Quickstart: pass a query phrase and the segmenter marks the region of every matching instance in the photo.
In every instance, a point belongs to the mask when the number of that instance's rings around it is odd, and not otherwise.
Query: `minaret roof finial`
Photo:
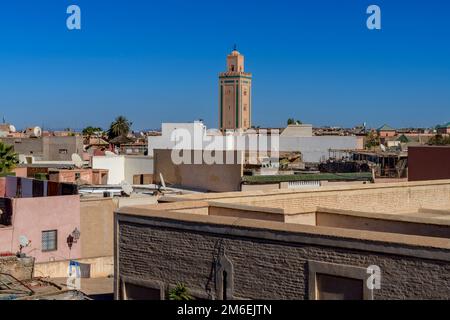
[[[237,51],[237,45],[235,43],[234,46],[233,51]]]

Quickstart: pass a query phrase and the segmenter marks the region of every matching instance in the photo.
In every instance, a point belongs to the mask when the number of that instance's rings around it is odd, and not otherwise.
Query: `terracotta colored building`
[[[381,127],[377,129],[378,135],[382,138],[394,137],[396,134],[396,130],[393,128],[385,124]]]
[[[440,134],[450,134],[450,122],[449,122],[444,125],[440,126],[437,127],[437,133]]]
[[[235,48],[227,58],[227,71],[219,74],[219,127],[221,130],[232,129],[247,129],[251,127],[251,117],[252,101],[251,97],[252,91],[252,74],[244,71],[244,57]]]
[[[94,185],[103,185],[107,184],[108,178],[108,169],[79,169],[75,168],[73,169],[49,169],[48,174],[50,182],[51,181],[68,183],[72,183]]]

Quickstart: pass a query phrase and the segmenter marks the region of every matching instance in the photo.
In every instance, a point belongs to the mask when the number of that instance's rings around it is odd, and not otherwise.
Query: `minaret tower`
[[[252,75],[253,74],[244,72],[244,56],[239,53],[235,46],[233,51],[227,56],[227,71],[220,73],[219,78],[219,127],[221,130],[234,129],[234,130],[239,129],[245,130],[251,127],[251,97]]]

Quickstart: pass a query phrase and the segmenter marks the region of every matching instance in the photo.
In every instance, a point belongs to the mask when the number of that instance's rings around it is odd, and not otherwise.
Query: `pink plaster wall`
[[[13,173],[14,171],[16,177],[20,177],[27,178],[27,175],[28,171],[27,167],[18,167],[14,169],[13,168]]]
[[[81,258],[81,249],[80,242],[73,244],[72,250],[69,250],[66,241],[68,235],[76,228],[80,229],[80,202],[79,195],[70,195],[68,196],[38,197],[36,198],[18,198],[13,200],[13,228],[0,228],[0,252],[9,251],[16,253],[19,247],[19,236],[24,235],[31,241],[31,245],[23,250],[23,252],[36,258],[36,262],[42,262],[64,260]],[[58,230],[57,250],[49,252],[42,252],[41,247],[41,243],[42,231]]]

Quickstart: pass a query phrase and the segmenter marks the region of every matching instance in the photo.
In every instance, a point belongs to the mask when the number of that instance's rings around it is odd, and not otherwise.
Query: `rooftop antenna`
[[[80,169],[81,168],[83,167],[83,161],[79,155],[75,153],[74,154],[73,153],[71,157],[73,164],[74,162],[75,167]]]

